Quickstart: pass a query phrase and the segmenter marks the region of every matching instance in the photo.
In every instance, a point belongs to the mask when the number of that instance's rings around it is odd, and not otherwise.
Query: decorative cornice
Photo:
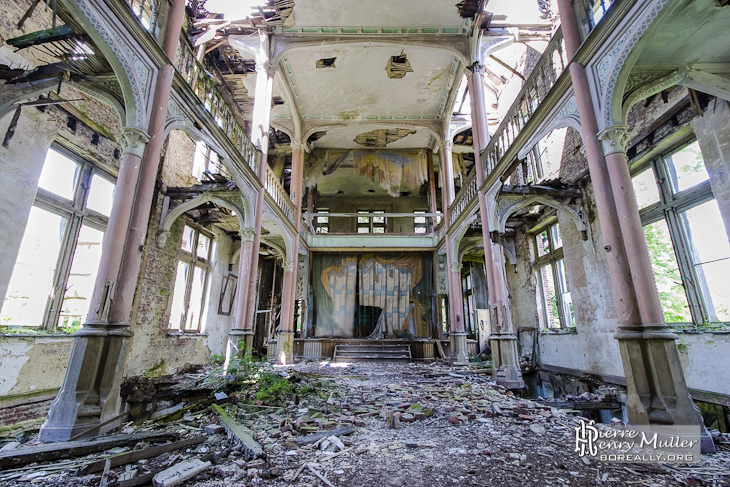
[[[122,154],[131,154],[141,158],[143,155],[146,145],[150,138],[148,134],[141,130],[133,127],[124,127],[121,132],[123,140],[122,143]]]
[[[607,128],[598,133],[597,136],[602,143],[604,155],[607,155],[615,153],[625,153],[629,146],[631,140],[627,130],[627,126],[621,125],[616,125]]]

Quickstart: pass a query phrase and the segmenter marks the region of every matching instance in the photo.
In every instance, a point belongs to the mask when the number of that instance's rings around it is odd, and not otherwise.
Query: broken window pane
[[[652,168],[648,168],[632,178],[632,184],[638,209],[642,209],[660,201],[660,197],[659,190],[656,183],[656,179]]]
[[[185,329],[192,331],[198,331],[200,324],[200,318],[202,311],[206,277],[206,273],[205,269],[196,266],[194,272],[189,301],[189,307]]]
[[[87,208],[93,210],[102,214],[102,215],[109,216],[111,212],[113,200],[113,194],[115,186],[116,185],[98,174],[94,174],[92,178],[90,188],[87,199]]]
[[[548,328],[559,328],[560,324],[554,280],[551,267],[550,265],[545,265],[538,270],[539,279],[541,279],[542,297],[542,302],[544,309],[545,326]]]
[[[209,256],[210,242],[211,242],[210,238],[204,235],[200,234],[198,236],[197,250],[196,254],[198,258],[202,258],[203,259],[208,260]]]
[[[690,188],[709,179],[699,147],[696,141],[691,144],[676,152],[666,158],[667,166],[667,170],[672,187],[673,192],[676,193]]]
[[[58,322],[58,327],[80,327],[88,313],[90,300],[93,292],[96,276],[101,258],[102,246],[102,241],[104,233],[88,226],[82,225],[76,246],[63,300]]]
[[[5,326],[42,326],[49,295],[54,293],[54,277],[68,219],[36,207],[32,207],[2,309],[2,321]]]
[[[562,325],[564,326],[571,327],[575,326],[575,322],[573,310],[573,305],[567,276],[564,265],[564,260],[561,259],[557,262],[555,267],[556,271],[557,287],[556,289],[559,294],[563,320]]]
[[[187,284],[187,278],[190,266],[186,263],[182,262],[178,262],[177,270],[173,294],[173,298],[169,322],[169,328],[173,330],[179,330],[181,323],[185,316],[185,296]]]
[[[651,260],[655,280],[665,318],[666,323],[691,323],[692,319],[687,300],[666,220],[663,219],[644,227],[644,231]]]
[[[182,237],[181,249],[186,252],[192,253],[193,249],[193,245],[195,234],[195,230],[185,224]]]
[[[538,256],[546,255],[550,253],[549,239],[547,230],[536,235],[536,239]]]
[[[690,246],[690,255],[697,279],[697,283],[704,301],[710,322],[725,321],[730,321],[730,289],[727,284],[730,273],[730,246],[717,202],[713,200],[695,207],[681,214],[685,226],[685,230]]]
[[[39,187],[44,189],[69,200],[73,200],[74,193],[79,176],[80,165],[62,154],[54,150],[48,150],[39,181]]]

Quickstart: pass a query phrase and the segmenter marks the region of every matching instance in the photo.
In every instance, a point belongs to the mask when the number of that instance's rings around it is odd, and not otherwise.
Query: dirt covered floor
[[[717,438],[718,454],[702,456],[702,463],[689,465],[671,464],[608,463],[581,457],[575,451],[576,412],[557,409],[544,404],[519,398],[492,383],[485,370],[441,364],[343,364],[307,362],[290,367],[276,367],[245,361],[234,365],[235,377],[222,378],[219,368],[185,374],[181,381],[143,380],[127,385],[126,393],[137,416],[155,418],[126,423],[118,434],[80,441],[99,451],[80,456],[78,446],[73,455],[63,454],[52,460],[13,462],[13,453],[39,447],[34,438],[8,443],[0,453],[0,485],[87,486],[179,485],[186,486],[430,486],[434,485],[493,486],[664,486],[685,485],[730,486],[730,449],[723,436]],[[120,438],[110,449],[92,443],[111,439]]]

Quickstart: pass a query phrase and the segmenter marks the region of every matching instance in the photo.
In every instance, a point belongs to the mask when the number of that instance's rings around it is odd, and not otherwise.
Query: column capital
[[[277,71],[276,65],[267,60],[259,63],[257,62],[255,68],[257,75],[264,74],[269,77],[273,77]]]
[[[298,141],[292,141],[290,145],[291,145],[292,150],[297,150],[304,151],[306,148],[306,143]]]
[[[287,262],[282,264],[283,269],[285,273],[294,271],[296,267],[296,263]]]
[[[147,142],[150,140],[150,136],[144,131],[134,127],[125,127],[120,131],[123,139],[122,146],[122,154],[131,154],[142,158]]]
[[[607,128],[598,133],[597,136],[602,143],[604,155],[607,155],[620,152],[624,154],[627,150],[630,143],[630,136],[625,125],[617,125]]]
[[[460,273],[462,269],[463,265],[459,262],[452,262],[451,265],[451,271],[454,272]]]
[[[245,242],[252,242],[254,241],[255,233],[256,233],[255,229],[251,228],[241,228],[243,229],[239,229],[239,234],[241,238],[242,243]]]
[[[485,66],[481,65],[479,61],[475,61],[469,66],[467,66],[467,70],[466,74],[467,76],[471,76],[475,74],[484,74]]]
[[[449,140],[443,140],[441,144],[443,150],[453,151],[453,145],[454,147],[453,141]]]

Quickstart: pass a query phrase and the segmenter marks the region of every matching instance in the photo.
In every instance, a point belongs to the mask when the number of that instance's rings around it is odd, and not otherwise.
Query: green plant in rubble
[[[262,401],[264,403],[268,404],[282,400],[287,396],[293,392],[293,388],[288,379],[282,377],[275,373],[269,372],[263,372],[259,377],[258,383],[259,389],[256,395],[256,400]]]
[[[236,359],[232,359],[228,368],[227,373],[236,376],[240,379],[246,380],[249,379],[257,379],[258,377],[268,364],[263,359],[259,359],[254,356],[251,350],[248,350],[243,357]]]

